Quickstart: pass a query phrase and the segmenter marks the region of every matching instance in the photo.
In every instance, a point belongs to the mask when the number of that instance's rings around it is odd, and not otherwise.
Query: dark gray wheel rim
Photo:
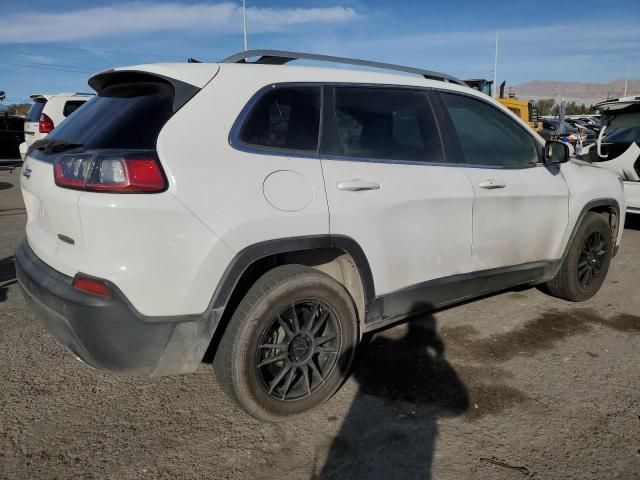
[[[583,245],[577,266],[578,282],[583,289],[588,289],[601,277],[606,255],[606,244],[604,235],[600,232],[594,232],[588,236]]]
[[[339,358],[342,345],[342,330],[336,314],[328,305],[321,301],[312,299],[293,302],[277,314],[264,329],[257,347],[255,367],[261,383],[268,395],[282,401],[297,400],[308,396],[323,385],[335,368]]]

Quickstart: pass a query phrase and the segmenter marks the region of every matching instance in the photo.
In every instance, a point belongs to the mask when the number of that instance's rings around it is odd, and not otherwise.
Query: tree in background
[[[552,114],[552,110],[555,104],[555,100],[551,98],[547,99],[541,99],[536,102],[537,108],[538,108],[538,112],[540,116],[548,115]]]
[[[28,103],[22,103],[18,104],[11,104],[1,107],[3,111],[10,115],[26,116],[26,115],[30,108],[32,104]]]
[[[560,105],[555,103],[555,99],[541,99],[536,102],[538,107],[539,115],[543,116],[546,115],[558,116],[559,114]],[[565,111],[566,115],[583,115],[596,113],[592,104],[588,108],[585,103],[579,105],[574,101],[566,103],[566,109]]]

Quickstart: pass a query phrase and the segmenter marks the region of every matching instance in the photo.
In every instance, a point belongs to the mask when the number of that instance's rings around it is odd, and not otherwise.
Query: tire
[[[219,382],[225,392],[250,415],[262,421],[277,422],[308,411],[324,403],[336,392],[348,375],[357,341],[357,317],[353,300],[344,287],[326,274],[302,265],[285,265],[273,269],[262,276],[250,289],[237,308],[222,338],[214,359],[213,366]]]
[[[553,296],[576,302],[584,301],[595,295],[601,287],[607,274],[612,256],[613,242],[609,225],[607,221],[602,215],[592,212],[588,212],[582,222],[569,249],[568,253],[555,277],[545,285],[548,291]]]

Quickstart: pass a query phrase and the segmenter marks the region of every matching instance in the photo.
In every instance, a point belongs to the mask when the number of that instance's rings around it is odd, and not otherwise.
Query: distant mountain
[[[558,102],[564,98],[568,101],[574,101],[577,103],[593,104],[611,98],[618,98],[624,95],[624,80],[618,80],[608,83],[592,83],[547,81],[535,80],[511,87],[513,92],[520,98],[527,99],[553,98]],[[629,80],[628,84],[627,95],[640,95],[640,80]]]

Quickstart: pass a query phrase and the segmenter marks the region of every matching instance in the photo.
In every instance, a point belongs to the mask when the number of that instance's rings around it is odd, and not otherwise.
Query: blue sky
[[[640,78],[640,0],[595,1],[591,0],[554,1],[510,0],[484,1],[443,0],[439,1],[327,0],[248,0],[249,47],[285,49],[354,57],[411,65],[446,72],[462,78],[492,77],[495,33],[500,33],[499,79],[514,84],[536,79],[593,82],[606,82],[623,78],[628,57],[632,62],[630,78]],[[35,92],[88,91],[87,80],[91,73],[113,66],[170,61],[184,61],[189,57],[213,62],[242,49],[240,1],[173,0],[169,1],[22,0],[2,2],[0,18],[0,89],[7,92],[7,103],[23,100]]]

